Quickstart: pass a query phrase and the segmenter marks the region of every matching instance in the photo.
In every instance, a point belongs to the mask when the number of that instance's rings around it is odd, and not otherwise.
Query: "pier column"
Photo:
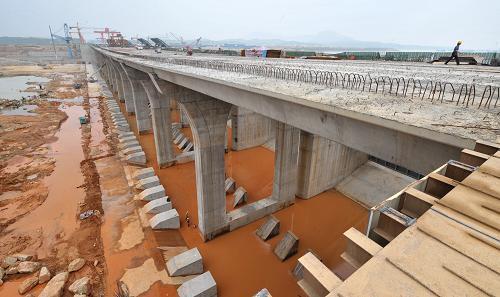
[[[113,82],[114,90],[120,102],[124,102],[125,100],[123,96],[123,89],[121,81],[121,77],[119,74],[118,68],[117,67],[115,63],[110,58],[109,60],[110,66],[111,66],[114,79]]]
[[[124,90],[125,104],[126,111],[131,115],[135,113],[135,108],[133,95],[132,84],[130,80],[129,80],[126,71],[125,73],[124,65],[121,63],[117,62],[117,63],[122,81],[122,85]]]
[[[272,128],[271,120],[257,113],[244,108],[235,106],[234,110],[231,115],[232,141],[232,150],[236,151],[254,147],[264,144],[271,138],[271,134],[275,131]]]
[[[300,130],[292,126],[280,122],[276,122],[276,133],[275,158],[273,188],[272,197],[277,200],[287,205],[293,204],[295,199],[295,194],[297,186],[297,167],[299,144]]]
[[[224,161],[226,126],[232,104],[227,103],[197,92],[181,87],[177,87],[176,97],[179,103],[186,112],[190,126],[193,132],[194,144],[198,209],[198,224],[204,240],[209,240],[222,233],[229,231],[228,220],[226,214],[226,195],[224,187],[225,177],[225,159]]]
[[[141,82],[148,98],[150,105],[151,114],[157,159],[158,166],[161,168],[168,167],[175,163],[175,159],[172,140],[171,131],[170,97],[166,96],[163,96],[157,89],[154,83],[149,79],[147,80],[141,80]]]
[[[135,112],[135,117],[139,134],[145,134],[151,132],[152,127],[152,120],[150,115],[151,111],[149,105],[149,101],[148,96],[141,82],[142,81],[148,81],[149,77],[148,75],[123,64],[121,64],[125,75],[129,81],[131,85],[132,98]]]
[[[343,145],[319,136],[311,134],[301,130],[300,139],[300,146],[298,166],[297,189],[297,196],[306,199],[308,199],[322,192],[334,187],[340,182],[368,160],[368,155]]]

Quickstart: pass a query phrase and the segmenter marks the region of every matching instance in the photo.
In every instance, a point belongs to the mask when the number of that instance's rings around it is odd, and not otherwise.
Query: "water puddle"
[[[38,114],[34,112],[38,107],[37,105],[23,105],[18,108],[12,108],[8,107],[6,108],[0,109],[0,115],[15,116],[35,116]]]
[[[25,97],[32,96],[38,94],[35,92],[24,91],[28,86],[28,84],[32,84],[45,83],[50,81],[50,79],[44,77],[34,76],[15,76],[11,77],[0,77],[0,99],[21,100]]]
[[[31,234],[43,233],[43,241],[39,247],[35,250],[26,252],[36,252],[40,258],[47,257],[57,241],[67,239],[78,228],[77,213],[77,207],[78,203],[83,201],[85,196],[85,190],[79,186],[85,182],[80,167],[80,163],[84,158],[81,143],[81,135],[80,124],[78,118],[84,114],[82,106],[68,106],[62,105],[61,109],[68,114],[68,119],[62,123],[60,130],[56,134],[57,140],[49,145],[49,150],[48,155],[55,159],[55,167],[54,172],[43,180],[49,191],[48,197],[43,204],[27,215],[8,227],[7,231],[15,230],[17,232]]]

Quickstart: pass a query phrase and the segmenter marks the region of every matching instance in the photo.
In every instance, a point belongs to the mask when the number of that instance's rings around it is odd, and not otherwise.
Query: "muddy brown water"
[[[197,213],[196,190],[194,162],[178,165],[160,170],[156,165],[156,159],[153,134],[145,134],[138,138],[147,156],[149,166],[154,167],[157,174],[181,217],[181,233],[183,240],[189,248],[198,247],[203,257],[205,269],[211,272],[217,283],[219,296],[251,296],[263,288],[267,288],[274,297],[306,296],[297,284],[291,272],[300,257],[309,249],[313,250],[329,268],[333,269],[341,263],[340,255],[345,250],[345,241],[341,234],[353,226],[362,231],[366,228],[368,213],[366,209],[349,198],[334,190],[327,191],[308,200],[297,199],[295,204],[274,214],[281,222],[280,235],[263,243],[255,234],[255,230],[266,220],[262,219],[234,231],[222,235],[211,241],[203,242],[197,228],[188,227],[184,220],[185,213],[189,212],[192,222],[197,223]],[[231,151],[226,155],[226,172],[247,189],[249,196],[249,203],[271,195],[273,175],[274,153],[262,146],[237,152]],[[287,260],[281,263],[273,253],[274,248],[288,230],[292,231],[300,238],[299,253]],[[131,127],[137,135],[136,123],[133,116],[127,116]],[[157,285],[161,291],[171,292],[173,286]],[[228,195],[227,211],[232,210],[232,196]],[[158,242],[170,240],[156,236],[153,240]]]

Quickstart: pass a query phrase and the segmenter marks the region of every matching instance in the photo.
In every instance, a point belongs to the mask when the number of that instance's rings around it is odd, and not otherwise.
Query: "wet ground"
[[[158,246],[163,246],[162,242],[168,242],[170,246],[186,244],[188,248],[198,247],[203,257],[206,270],[210,270],[217,282],[219,296],[251,296],[265,286],[275,296],[305,296],[297,284],[291,272],[300,256],[310,249],[320,256],[325,264],[332,269],[342,262],[340,256],[346,246],[341,234],[352,226],[361,230],[365,229],[368,217],[368,213],[366,209],[335,190],[329,190],[309,200],[297,199],[294,205],[274,214],[281,222],[280,235],[264,243],[253,233],[266,219],[259,220],[244,227],[218,237],[210,242],[203,242],[197,228],[189,227],[182,219],[180,232],[182,240],[173,232],[152,232]],[[231,151],[226,155],[226,172],[249,191],[249,203],[271,195],[273,174],[274,153],[262,146],[237,152]],[[152,133],[138,137],[148,159],[148,165],[153,167],[183,220],[186,212],[190,214],[193,223],[197,224],[196,189],[194,163],[181,164],[160,170],[156,165],[155,150]],[[300,239],[299,252],[294,256],[281,263],[273,253],[274,248],[287,230],[293,231]],[[127,116],[132,129],[136,131],[134,116]],[[227,211],[232,210],[232,196],[228,195]],[[160,287],[166,290],[171,291],[168,285]]]
[[[12,77],[0,77],[0,98],[5,99],[9,99],[20,100],[24,97],[32,96],[38,94],[37,92],[29,91],[24,90],[28,87],[28,84],[30,84],[36,88],[40,84],[44,84],[50,80],[44,77],[36,76],[14,76]]]

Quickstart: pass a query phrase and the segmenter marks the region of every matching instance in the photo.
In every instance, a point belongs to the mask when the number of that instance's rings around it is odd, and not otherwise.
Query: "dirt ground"
[[[53,275],[57,272],[66,270],[68,263],[79,257],[84,258],[88,264],[81,270],[70,275],[68,284],[83,276],[91,276],[92,296],[103,296],[103,276],[105,267],[100,232],[103,211],[100,198],[99,179],[89,145],[91,138],[90,128],[84,125],[78,130],[78,117],[89,113],[89,100],[85,77],[85,66],[77,64],[34,66],[8,66],[0,67],[0,77],[5,76],[32,75],[50,78],[49,83],[43,83],[43,89],[39,90],[38,84],[29,85],[26,90],[38,92],[37,97],[26,103],[36,105],[33,116],[19,115],[0,115],[0,259],[15,253],[35,254],[42,266],[47,266]],[[27,276],[17,274],[4,277],[0,290],[0,296],[18,296],[17,287]],[[58,142],[65,137],[77,148],[74,156],[66,153],[66,157],[75,160],[76,168],[69,168],[68,162],[57,162],[65,153]],[[98,214],[83,220],[78,219],[78,214],[87,210],[97,210]],[[67,182],[79,182],[73,190],[59,186]],[[50,219],[50,213],[62,212],[57,218],[61,225]],[[41,214],[47,214],[48,222],[42,221]],[[32,292],[40,291],[43,287],[39,285]],[[81,88],[74,88],[74,83],[81,83]],[[60,128],[67,124],[66,133]],[[74,177],[64,172],[75,172]],[[71,217],[62,216],[71,212]],[[67,290],[65,294],[72,296]]]

